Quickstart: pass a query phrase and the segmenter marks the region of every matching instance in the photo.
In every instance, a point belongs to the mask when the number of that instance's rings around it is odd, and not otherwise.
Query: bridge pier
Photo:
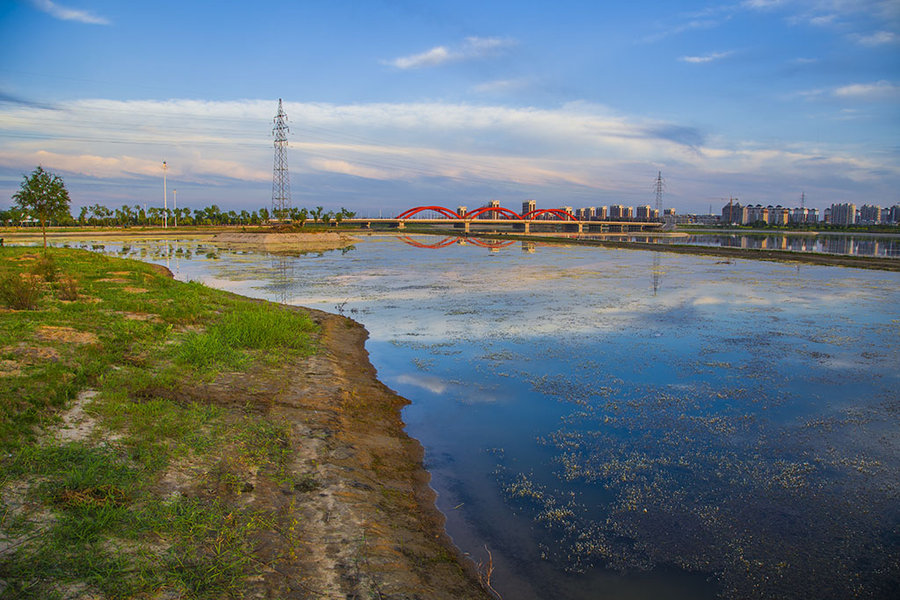
[[[470,230],[470,221],[466,220],[464,224],[464,232],[467,234],[469,234]]]
[[[525,221],[524,226],[524,232],[526,235],[530,233],[530,223],[529,221]]]
[[[398,223],[398,229],[404,229],[405,227],[405,221],[401,220],[399,220]]]

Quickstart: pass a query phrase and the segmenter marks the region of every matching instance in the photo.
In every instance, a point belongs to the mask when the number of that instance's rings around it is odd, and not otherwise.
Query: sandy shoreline
[[[346,234],[335,232],[287,232],[283,233],[261,232],[225,232],[214,235],[212,241],[225,247],[258,249],[274,253],[307,252],[325,251],[343,248],[353,245],[357,240]]]
[[[308,312],[321,327],[319,352],[296,365],[285,365],[275,373],[268,373],[253,381],[254,390],[265,395],[273,413],[295,424],[299,434],[294,451],[299,460],[315,461],[320,488],[313,494],[290,494],[300,539],[305,540],[303,552],[298,553],[296,569],[304,574],[305,585],[330,598],[356,597],[354,593],[378,591],[377,597],[447,599],[482,599],[492,597],[480,587],[473,563],[461,555],[443,529],[445,518],[435,506],[435,492],[429,485],[430,475],[423,466],[424,450],[420,443],[406,434],[400,412],[408,402],[381,383],[364,347],[368,333],[362,325],[343,317],[314,310],[296,308]],[[284,491],[257,489],[251,494],[260,507],[287,502]],[[226,393],[243,397],[245,382],[225,384]],[[273,587],[282,593],[288,591],[274,580]]]

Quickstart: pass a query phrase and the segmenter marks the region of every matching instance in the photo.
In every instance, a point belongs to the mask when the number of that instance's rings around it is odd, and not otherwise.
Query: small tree
[[[69,211],[70,198],[62,179],[58,176],[44,170],[40,165],[29,176],[25,176],[20,191],[13,195],[13,198],[22,210],[33,214],[40,220],[43,237],[43,245],[46,249],[46,222],[51,218],[61,219],[66,217],[71,218]]]

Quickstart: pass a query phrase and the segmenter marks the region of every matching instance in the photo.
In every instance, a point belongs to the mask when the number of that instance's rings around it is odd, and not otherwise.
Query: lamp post
[[[173,209],[174,221],[174,225],[177,229],[177,189],[173,189]]]
[[[163,161],[164,183],[164,211],[163,215],[164,219],[164,228],[167,228],[167,198],[166,181],[167,165],[166,161]]]

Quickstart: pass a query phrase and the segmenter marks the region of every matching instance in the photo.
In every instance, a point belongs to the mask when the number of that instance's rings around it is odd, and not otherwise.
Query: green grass
[[[0,536],[10,544],[0,555],[0,598],[62,598],[83,594],[114,598],[150,597],[239,598],[245,582],[263,567],[255,556],[254,535],[275,526],[275,515],[252,511],[236,501],[251,472],[280,484],[290,479],[291,426],[256,409],[252,414],[201,400],[187,400],[183,392],[226,371],[268,368],[272,362],[315,353],[315,325],[304,313],[219,292],[196,283],[180,283],[162,275],[148,265],[77,250],[51,249],[45,254],[30,248],[0,248],[0,282],[33,282],[34,298],[30,310],[0,311]],[[99,423],[89,438],[61,443],[47,433],[60,425],[60,413],[84,389],[99,392],[83,411]],[[189,469],[189,479],[212,489],[190,497],[163,494],[160,482],[172,466]],[[0,304],[12,305],[4,293],[0,293]]]

